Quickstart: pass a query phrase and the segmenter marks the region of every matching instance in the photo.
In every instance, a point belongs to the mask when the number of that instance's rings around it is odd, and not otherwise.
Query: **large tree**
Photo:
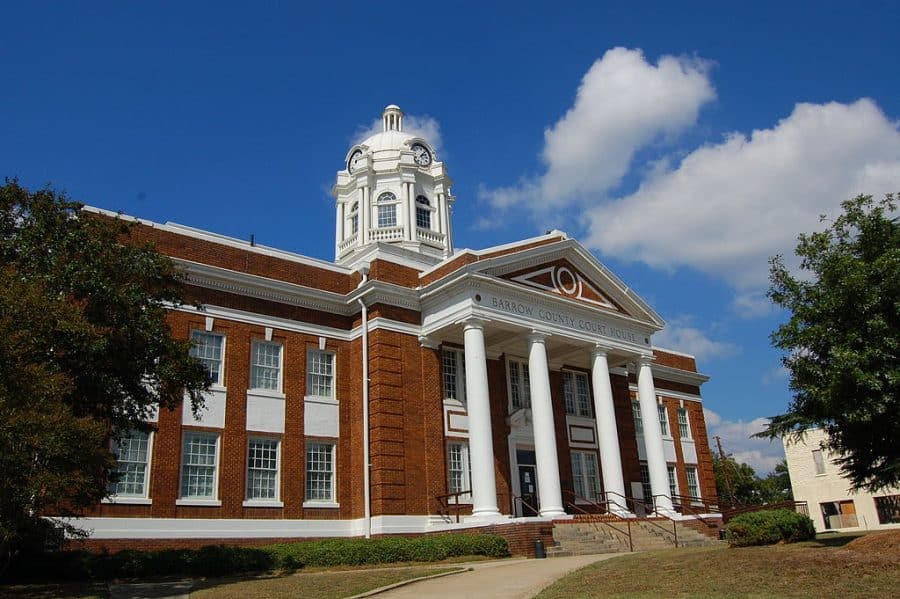
[[[132,225],[123,219],[82,212],[82,206],[47,188],[33,194],[13,180],[0,187],[0,566],[33,530],[41,528],[43,514],[78,515],[105,496],[115,464],[109,442],[120,431],[148,428],[147,419],[155,409],[176,407],[186,395],[196,411],[202,404],[202,394],[210,382],[201,364],[189,356],[189,342],[174,340],[166,321],[167,307],[182,303],[183,280],[172,262],[149,246],[129,240]]]
[[[779,256],[771,260],[769,298],[790,313],[790,319],[771,335],[773,345],[786,353],[783,362],[789,370],[793,398],[786,413],[773,417],[763,436],[796,438],[809,428],[822,428],[827,434],[827,448],[835,453],[843,474],[848,477],[854,487],[875,490],[900,483],[900,303],[900,227],[892,194],[878,201],[865,195],[843,202],[843,212],[823,231],[800,235],[795,252],[800,258],[800,273],[795,276]]]
[[[766,477],[760,478],[752,467],[747,464],[738,462],[730,455],[723,457],[713,453],[713,469],[717,490],[718,501],[720,506],[738,506],[761,505],[789,500],[793,498],[786,464],[783,460],[777,464],[773,472],[769,473]]]

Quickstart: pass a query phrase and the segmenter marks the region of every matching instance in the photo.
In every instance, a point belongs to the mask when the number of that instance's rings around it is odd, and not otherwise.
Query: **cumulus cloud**
[[[609,255],[640,260],[654,267],[670,269],[684,264],[726,280],[740,292],[751,294],[735,301],[737,312],[757,316],[762,310],[758,290],[766,285],[768,272],[767,258],[777,253],[791,256],[798,233],[821,229],[819,214],[839,214],[840,202],[862,192],[877,195],[896,190],[900,181],[900,129],[868,98],[851,103],[797,104],[791,114],[771,128],[753,131],[749,136],[732,132],[720,143],[703,146],[688,154],[675,168],[646,179],[635,193],[590,209],[588,245]]]
[[[731,356],[739,353],[740,348],[732,343],[714,340],[701,330],[693,325],[693,319],[685,316],[668,321],[665,328],[653,336],[654,345],[664,348],[671,348],[691,354],[699,361],[707,361]]]
[[[664,56],[655,64],[648,62],[640,51],[614,47],[594,63],[582,79],[574,104],[562,118],[545,131],[542,158],[545,168],[543,174],[500,189],[482,189],[479,195],[496,209],[509,208],[514,204],[538,214],[556,208],[593,199],[615,188],[630,169],[636,151],[661,139],[671,138],[695,123],[701,106],[715,98],[715,92],[707,76],[709,62],[691,58]]]
[[[412,135],[423,138],[431,144],[437,154],[443,151],[440,123],[432,117],[427,115],[414,115],[408,114],[403,117],[403,131]],[[360,126],[352,137],[350,145],[360,143],[372,135],[383,131],[383,121],[380,117],[373,120],[369,126]]]
[[[769,385],[776,382],[786,380],[789,378],[790,372],[784,365],[779,365],[765,372],[761,378],[761,383],[765,385]]]
[[[751,438],[752,435],[763,430],[768,422],[766,418],[757,418],[745,423],[743,420],[733,421],[724,419],[718,414],[708,408],[704,408],[704,414],[710,439],[711,449],[716,452],[715,441],[716,436],[720,437],[725,452],[733,457],[738,463],[745,463],[754,468],[758,475],[763,476],[774,470],[775,466],[784,458],[784,452],[782,444],[778,439],[774,440]]]

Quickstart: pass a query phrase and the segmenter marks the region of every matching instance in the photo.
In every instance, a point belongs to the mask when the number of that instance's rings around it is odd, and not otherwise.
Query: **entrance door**
[[[538,501],[536,479],[536,466],[520,464],[518,467],[519,471],[519,480],[521,492],[522,502],[521,508],[523,516],[537,516]]]

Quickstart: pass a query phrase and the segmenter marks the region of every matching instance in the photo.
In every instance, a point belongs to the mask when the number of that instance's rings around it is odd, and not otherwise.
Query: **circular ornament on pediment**
[[[578,280],[571,270],[565,267],[558,267],[555,272],[556,286],[560,291],[568,295],[575,295],[578,287]]]

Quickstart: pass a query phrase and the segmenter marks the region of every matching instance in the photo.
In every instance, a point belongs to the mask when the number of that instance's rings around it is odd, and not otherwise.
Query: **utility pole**
[[[736,505],[736,501],[731,484],[729,473],[730,466],[726,466],[729,462],[724,452],[722,445],[720,436],[716,435],[715,438],[717,445],[719,455],[719,459],[726,488],[726,492],[731,501],[732,506]]]

